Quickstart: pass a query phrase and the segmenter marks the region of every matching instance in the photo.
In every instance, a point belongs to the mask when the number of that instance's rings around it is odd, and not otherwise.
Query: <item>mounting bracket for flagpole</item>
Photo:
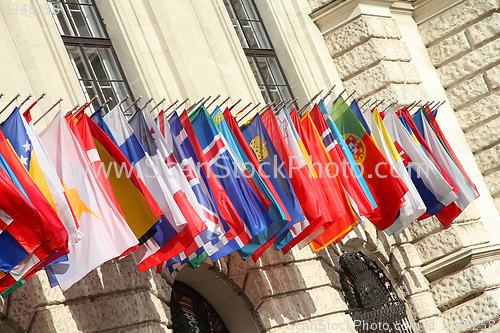
[[[142,98],[141,94],[136,100],[132,102],[132,103],[128,108],[123,111],[124,114],[135,105],[142,99]]]
[[[4,93],[2,92],[0,92],[0,100],[4,95]]]
[[[0,114],[2,114],[12,103],[18,99],[21,95],[20,93],[16,93],[18,94],[11,100],[9,102],[1,111],[0,109]]]
[[[334,84],[328,92],[324,95],[322,99],[325,100],[333,91],[336,86],[336,84]]]
[[[241,97],[239,100],[230,107],[229,108],[230,111],[238,104],[242,101]]]
[[[323,89],[321,89],[320,92],[319,92],[310,99],[306,105],[305,105],[299,110],[298,114],[300,117],[302,112],[303,113],[308,106],[323,92]]]
[[[63,100],[62,96],[58,101],[51,106],[44,114],[34,122],[33,121],[33,125],[35,125],[51,111],[59,104],[63,101]]]
[[[206,107],[207,109],[210,108],[213,103],[218,100],[221,96],[219,93],[218,96]]]

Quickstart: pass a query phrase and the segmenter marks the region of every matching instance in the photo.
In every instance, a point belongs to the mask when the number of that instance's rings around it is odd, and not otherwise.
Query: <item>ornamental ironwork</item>
[[[390,281],[376,263],[361,252],[357,251],[354,251],[345,253],[340,256],[340,273],[342,290],[344,298],[349,308],[346,312],[350,315],[354,323],[356,330],[361,333],[370,332],[413,332],[408,320],[406,312],[405,301],[399,298],[394,289]]]

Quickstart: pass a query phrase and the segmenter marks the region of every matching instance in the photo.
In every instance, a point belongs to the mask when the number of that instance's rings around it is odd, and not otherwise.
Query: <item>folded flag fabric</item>
[[[172,132],[177,139],[187,156],[191,159],[196,160],[197,165],[201,165],[200,172],[203,180],[202,184],[209,185],[213,202],[218,212],[225,231],[225,235],[224,239],[228,241],[222,248],[209,257],[214,261],[219,259],[239,249],[249,242],[251,237],[236,209],[218,178],[214,174],[210,165],[208,158],[204,153],[201,145],[196,135],[192,124],[185,110],[179,117],[175,113],[169,121]]]
[[[404,183],[409,190],[405,195],[405,201],[399,212],[399,215],[393,224],[383,231],[389,235],[396,235],[402,232],[410,224],[426,212],[426,207],[408,173],[401,157],[392,139],[389,134],[377,109],[375,107],[370,114],[368,112],[366,119],[367,125],[370,126],[372,135],[380,150],[384,155],[393,169]]]
[[[143,271],[153,267],[175,256],[184,251],[195,241],[194,237],[206,228],[188,200],[185,194],[177,183],[173,179],[167,183],[158,168],[163,162],[159,157],[157,151],[153,146],[154,140],[148,140],[146,147],[141,143],[121,111],[115,107],[104,118],[120,149],[133,165],[139,176],[143,181],[162,211],[166,219],[176,232],[159,250],[145,258],[139,264],[139,270]],[[159,224],[167,223],[163,219]]]
[[[332,165],[331,160],[321,139],[307,111],[300,121],[297,114],[294,109],[290,115],[298,132],[302,139],[306,148],[313,158],[313,165],[323,186],[323,189],[329,205],[338,204],[340,212],[331,225],[319,236],[310,243],[311,251],[316,252],[324,248],[328,245],[339,241],[359,222],[345,194],[338,176]]]
[[[414,122],[423,138],[433,153],[437,161],[448,174],[458,190],[457,197],[455,203],[462,212],[472,201],[479,196],[479,194],[474,186],[468,181],[467,177],[463,174],[446,149],[439,140],[429,123],[425,119],[423,110],[419,109],[413,116]]]
[[[66,290],[95,268],[108,261],[120,256],[138,243],[136,238],[121,215],[117,210],[93,174],[86,172],[74,172],[83,166],[83,170],[90,170],[91,166],[86,154],[73,134],[62,113],[58,112],[56,116],[39,136],[53,164],[65,190],[70,203],[78,220],[83,237],[80,242],[70,245],[70,251],[68,255],[68,261],[53,264],[49,266],[62,290]]]
[[[405,201],[404,196],[408,190],[402,181],[391,173],[390,167],[384,156],[382,155],[352,111],[340,95],[334,102],[330,113],[333,120],[342,134],[346,143],[350,150],[353,157],[359,164],[363,166],[365,179],[369,188],[375,199],[377,206],[369,217],[369,219],[379,230],[383,230],[391,225],[397,217],[399,210]]]
[[[337,172],[344,188],[350,197],[355,207],[352,207],[362,216],[368,216],[373,212],[374,208],[361,183],[366,181],[361,177],[357,178],[352,166],[346,157],[337,138],[333,134],[321,112],[319,107],[316,103],[310,113],[310,116],[323,141],[325,147],[335,167],[338,168]],[[343,141],[343,137],[339,139]]]
[[[275,242],[275,247],[279,250],[287,244],[293,239],[293,235],[289,229],[296,224],[300,224],[306,219],[303,213],[285,168],[285,166],[278,153],[269,134],[266,129],[259,114],[258,113],[242,131],[244,137],[248,146],[252,151],[259,164],[258,167],[262,169],[270,181],[277,194],[282,200],[285,207],[290,216],[290,221],[281,225],[281,231],[274,236]]]
[[[394,143],[413,182],[426,206],[426,213],[430,215],[434,215],[455,200],[457,197],[452,188],[439,171],[423,152],[398,118],[394,112],[387,112],[383,121]]]
[[[76,243],[81,239],[82,235],[78,230],[76,217],[75,217],[66,197],[64,190],[52,164],[49,159],[45,150],[42,145],[38,136],[33,127],[29,125],[16,107],[12,113],[2,124],[2,129],[33,180],[44,195],[47,200],[55,209],[60,220],[63,224],[68,234],[68,243]]]
[[[251,238],[258,237],[268,237],[260,233],[268,228],[272,224],[272,220],[268,214],[266,209],[244,176],[243,172],[239,169],[230,153],[223,137],[209,117],[205,109],[202,107],[196,111],[191,120],[192,125],[201,146],[206,157],[210,164],[213,173],[224,187],[246,227]],[[243,259],[246,259],[266,241],[259,241],[256,244],[243,250],[244,247],[238,250]]]

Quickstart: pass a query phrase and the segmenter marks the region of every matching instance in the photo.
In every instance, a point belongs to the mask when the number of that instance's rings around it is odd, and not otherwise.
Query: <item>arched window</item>
[[[342,290],[345,300],[349,308],[346,312],[350,315],[354,322],[356,330],[360,332],[412,332],[411,326],[407,318],[405,305],[405,301],[399,298],[394,289],[390,281],[376,263],[359,251],[346,252],[340,256],[340,271]]]
[[[174,333],[229,333],[229,331],[224,323],[213,307],[196,291],[182,282],[176,281],[173,286],[171,298],[169,305],[171,312],[172,328]]]

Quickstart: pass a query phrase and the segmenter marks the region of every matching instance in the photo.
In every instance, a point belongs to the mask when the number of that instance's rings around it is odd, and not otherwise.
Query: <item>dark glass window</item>
[[[113,99],[102,112],[106,113],[120,101],[128,95],[132,96],[130,88],[126,80],[104,25],[93,0],[76,0],[60,1],[50,0],[49,3],[58,28],[63,40],[85,96],[90,101],[95,95],[97,98],[90,107],[94,111],[110,97]],[[130,98],[123,106],[130,105]]]
[[[253,0],[224,0],[225,5],[253,72],[265,101],[269,103],[273,101],[278,102],[292,98],[292,93],[270,40],[256,6]]]

